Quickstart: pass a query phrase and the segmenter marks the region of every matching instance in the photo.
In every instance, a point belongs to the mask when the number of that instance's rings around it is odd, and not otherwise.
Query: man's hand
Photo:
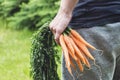
[[[58,13],[54,19],[52,21],[49,26],[51,31],[53,32],[55,39],[56,43],[59,44],[59,38],[60,36],[66,28],[69,23],[71,19],[71,13],[70,15],[66,13],[63,11],[62,12],[58,12]]]

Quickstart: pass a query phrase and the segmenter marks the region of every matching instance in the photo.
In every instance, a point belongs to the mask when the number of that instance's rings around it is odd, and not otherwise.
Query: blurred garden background
[[[50,21],[55,15],[58,9],[60,1],[58,0],[0,0],[0,80],[32,80],[32,78],[30,76],[30,66],[31,68],[30,61],[30,55],[31,51],[32,39],[31,39],[33,35],[42,25],[48,21]],[[59,77],[61,76],[60,73],[60,62],[58,63],[57,61],[58,67],[58,71]]]

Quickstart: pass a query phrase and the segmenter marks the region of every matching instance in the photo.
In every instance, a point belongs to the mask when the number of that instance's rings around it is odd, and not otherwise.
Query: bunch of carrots
[[[66,66],[71,75],[72,75],[72,72],[71,67],[73,67],[73,69],[76,69],[76,67],[74,63],[73,64],[73,60],[76,62],[81,72],[85,71],[84,70],[84,66],[82,65],[86,65],[89,69],[91,67],[90,62],[89,64],[88,58],[94,61],[95,61],[95,59],[91,54],[88,49],[89,48],[94,49],[92,50],[96,50],[96,48],[88,43],[88,42],[84,40],[80,34],[76,31],[70,28],[67,28],[63,34],[61,36],[60,34],[59,42],[60,40],[60,44],[62,48],[62,49],[65,59]]]

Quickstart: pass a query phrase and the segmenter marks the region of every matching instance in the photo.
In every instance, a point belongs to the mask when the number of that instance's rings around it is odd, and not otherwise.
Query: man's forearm
[[[78,1],[79,0],[61,0],[61,2],[59,12],[63,12],[67,14],[69,15],[67,16],[71,16],[73,10]]]

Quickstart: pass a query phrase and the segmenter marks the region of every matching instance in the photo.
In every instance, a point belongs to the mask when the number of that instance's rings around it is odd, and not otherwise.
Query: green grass
[[[31,43],[31,39],[33,32],[32,32],[28,30],[15,30],[8,28],[8,25],[0,19],[0,80],[33,80],[30,77],[30,55]],[[60,78],[61,76],[61,65],[60,63],[56,63],[58,64],[58,72]],[[61,56],[61,51],[59,55]]]
[[[33,32],[26,30],[17,31],[15,30],[9,29],[5,27],[5,22],[3,25],[3,22],[0,22],[0,80],[31,80],[29,75],[30,67],[30,53],[31,43],[31,39],[30,39],[32,35]]]

